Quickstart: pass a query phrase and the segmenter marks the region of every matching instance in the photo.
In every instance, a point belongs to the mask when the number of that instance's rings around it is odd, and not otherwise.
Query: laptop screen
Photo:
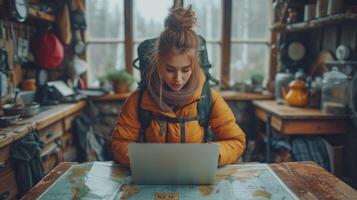
[[[132,182],[138,184],[213,184],[218,164],[219,145],[215,144],[173,144],[133,143],[129,145],[129,157],[132,175]]]

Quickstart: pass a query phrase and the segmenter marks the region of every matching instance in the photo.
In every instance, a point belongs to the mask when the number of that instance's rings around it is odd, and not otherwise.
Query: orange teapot
[[[305,82],[301,80],[294,80],[289,83],[289,91],[286,93],[285,89],[283,87],[282,90],[283,96],[286,103],[292,106],[299,106],[303,107],[307,105],[309,100],[308,95],[308,91],[307,91],[305,86]]]

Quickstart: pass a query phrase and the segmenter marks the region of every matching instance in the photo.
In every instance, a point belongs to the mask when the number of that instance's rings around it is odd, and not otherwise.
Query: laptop
[[[131,169],[132,179],[134,184],[172,185],[183,184],[193,185],[198,184],[202,185],[214,183],[218,164],[219,146],[216,144],[177,144],[139,143],[131,143],[128,147],[128,151]]]

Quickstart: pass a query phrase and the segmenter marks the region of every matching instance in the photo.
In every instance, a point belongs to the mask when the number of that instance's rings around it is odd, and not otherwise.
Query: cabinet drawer
[[[44,168],[44,170],[46,174],[50,171],[57,165],[61,162],[63,161],[63,157],[61,148],[54,142],[51,143],[45,146],[45,148],[43,149],[41,154],[42,164]]]
[[[6,146],[0,148],[0,168],[1,170],[2,166],[5,166],[8,161],[9,157],[9,155],[10,145],[6,145]]]
[[[63,126],[62,121],[58,121],[43,129],[39,131],[40,139],[40,140],[46,144],[50,143],[51,142],[57,138],[63,135]]]
[[[74,145],[74,137],[72,133],[70,132],[65,132],[63,136],[61,137],[62,139],[62,146],[64,149],[69,146]]]
[[[65,117],[64,122],[64,130],[67,131],[72,127],[72,123],[75,118],[81,113],[79,111],[69,116]]]
[[[64,162],[73,162],[77,161],[77,148],[75,146],[71,145],[72,146],[67,146],[67,147],[63,149],[63,158]]]
[[[16,199],[17,191],[17,187],[16,183],[15,174],[13,170],[10,165],[7,165],[5,169],[0,172],[0,198],[1,200],[5,200]]]

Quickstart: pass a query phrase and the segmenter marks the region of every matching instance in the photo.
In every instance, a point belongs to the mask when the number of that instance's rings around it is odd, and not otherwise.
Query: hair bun
[[[186,9],[181,7],[177,8],[174,8],[170,10],[170,14],[168,16],[165,21],[165,28],[175,31],[181,31],[188,30],[192,29],[195,24],[196,24],[197,18],[195,17],[195,13],[192,9],[191,5],[189,5]]]

